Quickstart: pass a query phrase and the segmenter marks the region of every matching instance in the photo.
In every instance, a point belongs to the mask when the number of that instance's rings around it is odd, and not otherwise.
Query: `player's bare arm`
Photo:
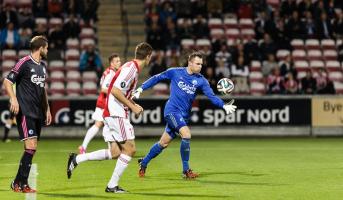
[[[141,114],[143,112],[143,108],[139,105],[132,102],[128,99],[122,94],[121,90],[115,87],[113,87],[111,91],[111,92],[114,96],[116,98],[122,103],[131,109],[133,113],[134,112],[137,115]]]
[[[6,79],[5,79],[3,84],[10,99],[10,111],[14,113],[14,114],[18,114],[19,110],[19,106],[18,101],[12,87],[13,83],[10,81]]]
[[[46,114],[46,125],[50,125],[52,120],[52,118],[49,105],[47,93],[46,88],[45,91],[45,95],[44,93],[45,98],[43,99],[45,99],[46,107],[46,112],[45,110]]]

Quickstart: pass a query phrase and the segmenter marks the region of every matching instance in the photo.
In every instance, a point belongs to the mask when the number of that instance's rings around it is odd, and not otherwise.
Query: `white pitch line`
[[[28,183],[30,186],[32,188],[37,190],[37,178],[36,178],[38,174],[38,165],[35,163],[34,162],[31,166],[31,167]],[[27,193],[25,196],[25,200],[36,200],[36,193]]]

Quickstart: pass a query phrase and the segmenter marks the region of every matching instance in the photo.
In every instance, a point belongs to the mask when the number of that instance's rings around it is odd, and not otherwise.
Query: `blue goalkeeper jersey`
[[[188,119],[190,114],[193,102],[197,94],[197,91],[200,90],[207,96],[214,105],[221,108],[224,106],[224,102],[220,98],[215,95],[208,82],[203,75],[199,74],[188,74],[186,67],[179,67],[177,68],[171,68],[163,72],[152,77],[143,83],[141,87],[144,90],[148,89],[152,87],[162,80],[170,80],[170,95],[169,99],[166,104],[164,110],[164,116],[165,116],[171,113],[180,113],[183,117]]]

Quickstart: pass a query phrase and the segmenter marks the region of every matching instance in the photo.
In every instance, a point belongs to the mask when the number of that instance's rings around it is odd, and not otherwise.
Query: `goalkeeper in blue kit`
[[[170,80],[170,96],[165,106],[164,113],[164,117],[166,124],[166,128],[159,141],[152,146],[149,152],[145,157],[138,160],[140,165],[139,174],[140,177],[144,177],[149,162],[161,153],[178,134],[180,135],[181,139],[180,151],[183,169],[183,177],[192,179],[198,177],[198,174],[192,171],[189,166],[191,133],[188,125],[192,104],[197,94],[197,91],[200,90],[207,96],[214,105],[225,110],[226,114],[230,114],[236,111],[236,106],[232,105],[233,101],[225,105],[223,101],[215,95],[208,82],[200,73],[203,62],[203,55],[198,52],[194,52],[188,56],[188,66],[186,67],[171,68],[163,72],[152,77],[146,81],[132,94],[132,98],[138,99],[142,92],[152,87],[162,80]]]

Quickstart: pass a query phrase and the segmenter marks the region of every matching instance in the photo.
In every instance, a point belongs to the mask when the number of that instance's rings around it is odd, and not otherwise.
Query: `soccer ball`
[[[225,94],[230,94],[234,89],[234,84],[232,80],[228,78],[223,78],[219,80],[217,84],[217,89],[220,93]]]

